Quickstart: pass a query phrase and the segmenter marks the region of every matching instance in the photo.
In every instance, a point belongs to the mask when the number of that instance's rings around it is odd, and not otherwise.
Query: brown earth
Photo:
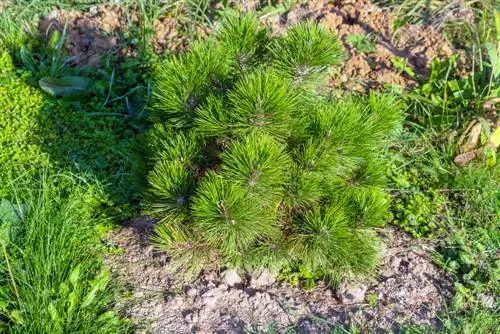
[[[387,10],[378,7],[365,0],[351,0],[333,1],[312,0],[305,3],[293,6],[291,10],[281,15],[263,17],[261,22],[272,27],[275,32],[284,33],[288,27],[302,20],[312,20],[320,23],[338,34],[349,54],[349,59],[341,69],[337,70],[331,83],[333,87],[362,92],[366,92],[372,89],[380,89],[387,85],[398,85],[405,89],[415,86],[415,79],[394,66],[393,59],[399,58],[407,62],[416,74],[425,76],[428,72],[430,60],[434,58],[445,58],[452,54],[453,50],[440,34],[430,26],[416,25],[407,25],[396,31],[393,28],[393,18]],[[125,9],[118,6],[96,6],[85,12],[56,9],[40,21],[39,34],[46,35],[55,29],[62,30],[67,21],[67,49],[69,55],[77,57],[79,64],[99,65],[99,55],[104,53],[133,54],[136,32],[131,28],[139,24],[137,16],[130,8]],[[155,50],[159,53],[184,49],[188,47],[188,38],[185,30],[187,22],[185,16],[166,13],[153,23],[155,30],[152,34]],[[347,42],[348,35],[366,35],[374,43],[375,51],[366,54],[358,50]],[[209,30],[198,25],[193,28],[198,36],[205,36],[209,34]],[[245,1],[234,1],[242,7],[249,8]]]
[[[131,301],[121,305],[126,315],[131,317],[141,333],[242,333],[246,330],[264,330],[273,326],[281,329],[292,326],[300,332],[317,332],[330,329],[332,325],[356,324],[361,328],[376,332],[396,331],[405,324],[440,326],[436,314],[451,297],[452,281],[445,273],[434,265],[426,246],[394,228],[387,228],[380,231],[380,235],[385,245],[382,262],[376,279],[362,284],[344,283],[337,292],[320,283],[311,291],[276,281],[271,277],[265,277],[262,273],[247,277],[240,277],[234,272],[207,272],[185,284],[180,275],[170,272],[168,256],[155,250],[150,244],[148,237],[154,225],[153,221],[142,217],[128,222],[122,228],[111,235],[109,240],[120,252],[107,258],[106,263],[132,293]]]
[[[67,11],[63,9],[55,9],[45,16],[41,18],[39,25],[39,32],[42,37],[49,36],[56,30],[62,33],[66,26],[66,50],[69,57],[76,57],[76,64],[88,64],[92,66],[96,66],[100,63],[100,55],[113,53],[115,54],[124,53],[125,46],[121,40],[121,35],[126,30],[127,22],[124,9],[118,6],[101,6],[99,7],[92,7],[88,12],[82,12],[73,10]]]
[[[268,18],[267,21],[278,31],[285,31],[287,27],[305,19],[320,23],[338,34],[349,54],[349,59],[336,76],[336,84],[356,91],[365,92],[371,89],[379,89],[387,85],[396,84],[408,89],[415,85],[415,80],[393,65],[392,59],[396,57],[404,59],[417,75],[425,76],[428,72],[430,61],[434,58],[446,58],[453,54],[453,50],[443,37],[430,26],[416,25],[407,25],[397,30],[393,29],[394,19],[388,10],[378,7],[367,0],[345,0],[329,1],[313,0],[306,3],[294,6],[289,12],[277,18]],[[367,54],[359,51],[347,42],[347,37],[352,34],[368,36],[375,44],[375,51]]]
[[[76,57],[76,64],[98,66],[100,61],[100,55],[111,53],[132,56],[136,54],[137,44],[142,43],[137,39],[139,35],[138,29],[143,25],[137,14],[137,10],[131,7],[126,8],[118,5],[97,5],[84,12],[76,10],[67,10],[56,8],[47,15],[41,18],[38,31],[41,37],[45,39],[55,30],[62,32],[66,24],[66,48],[68,56]],[[167,51],[178,51],[188,47],[189,39],[185,32],[187,23],[185,15],[174,15],[174,13],[166,13],[152,23],[154,31],[147,32],[154,45],[155,50],[159,53]],[[208,30],[196,23],[194,26],[197,36],[204,36],[208,35]]]

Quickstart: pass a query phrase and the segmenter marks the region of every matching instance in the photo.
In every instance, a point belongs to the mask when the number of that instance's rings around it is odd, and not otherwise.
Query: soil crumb
[[[383,230],[381,236],[386,246],[383,255],[383,260],[377,278],[364,284],[344,284],[335,292],[320,282],[312,291],[273,280],[262,282],[261,277],[236,277],[234,272],[206,272],[186,284],[168,270],[168,256],[155,250],[147,241],[154,225],[153,221],[143,218],[139,218],[128,222],[122,228],[111,235],[109,241],[121,250],[120,254],[109,255],[105,261],[115,275],[128,286],[133,296],[132,300],[121,306],[136,325],[139,333],[242,333],[246,331],[260,331],[272,328],[281,329],[292,328],[299,332],[321,332],[340,325],[355,324],[371,332],[397,331],[401,326],[411,324],[439,327],[437,313],[452,296],[452,280],[433,264],[429,254],[414,240],[408,235],[390,227]]]

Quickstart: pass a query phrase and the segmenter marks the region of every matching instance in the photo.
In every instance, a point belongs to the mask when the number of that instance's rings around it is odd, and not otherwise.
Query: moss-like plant
[[[135,132],[124,117],[106,116],[107,109],[102,106],[102,101],[93,98],[79,103],[72,103],[54,98],[27,83],[32,77],[26,72],[18,75],[7,52],[0,53],[0,197],[7,196],[7,180],[14,180],[32,175],[38,170],[44,168],[55,174],[65,171],[89,173],[107,185],[106,189],[111,194],[110,199],[114,204],[122,204],[134,199],[135,190],[130,176],[136,164],[134,156],[135,144]]]
[[[392,96],[349,97],[339,100],[331,100],[321,94],[330,66],[341,63],[344,55],[339,38],[314,23],[301,23],[289,30],[286,35],[275,37],[250,16],[227,18],[212,39],[196,44],[191,50],[160,63],[156,71],[151,112],[155,125],[148,137],[153,166],[149,176],[150,189],[146,197],[147,208],[151,214],[159,218],[155,242],[170,254],[179,267],[195,272],[209,264],[254,270],[267,268],[277,272],[281,270],[306,272],[312,277],[330,277],[335,282],[344,277],[367,276],[378,261],[378,242],[372,227],[384,225],[388,207],[388,197],[384,191],[385,181],[384,148],[390,138],[397,134],[402,121],[402,109]]]

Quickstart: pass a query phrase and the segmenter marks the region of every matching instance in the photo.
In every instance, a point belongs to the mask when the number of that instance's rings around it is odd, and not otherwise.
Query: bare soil
[[[372,89],[379,90],[388,85],[398,85],[405,89],[413,87],[416,79],[394,66],[393,59],[399,58],[407,62],[408,66],[418,75],[424,76],[428,73],[430,61],[434,58],[442,59],[451,56],[454,51],[441,35],[430,26],[418,25],[407,25],[397,30],[393,29],[394,19],[388,11],[374,5],[369,0],[340,0],[334,1],[312,0],[306,3],[293,6],[291,10],[281,15],[262,17],[263,24],[271,26],[276,33],[284,33],[287,27],[291,26],[302,20],[312,20],[322,24],[339,35],[350,57],[342,68],[337,70],[331,82],[331,87],[349,91],[367,92]],[[47,36],[55,29],[61,31],[67,23],[67,51],[70,56],[77,56],[79,64],[99,65],[100,54],[113,53],[127,55],[134,54],[134,44],[139,42],[133,39],[138,33],[130,28],[141,24],[133,10],[115,5],[94,6],[86,12],[55,9],[41,20],[38,30],[42,36]],[[186,49],[189,41],[183,28],[186,24],[185,19],[166,12],[153,23],[155,31],[152,36],[155,50],[159,53]],[[375,50],[369,53],[363,53],[347,42],[348,35],[366,35],[374,42]],[[210,34],[209,30],[198,25],[194,27],[196,35],[203,36]],[[248,1],[234,1],[242,6]]]
[[[394,66],[392,59],[397,57],[406,61],[416,74],[424,76],[428,73],[430,62],[433,58],[443,59],[452,55],[453,50],[443,37],[430,26],[418,25],[407,25],[397,30],[394,29],[394,19],[387,9],[380,8],[367,0],[341,0],[333,1],[311,0],[304,4],[296,5],[287,13],[281,16],[267,19],[268,23],[272,25],[275,31],[285,31],[287,27],[293,25],[302,20],[312,20],[322,24],[332,31],[336,32],[343,42],[350,58],[336,76],[334,85],[361,92],[366,92],[372,89],[380,89],[387,85],[396,84],[405,89],[415,86],[415,79]],[[375,43],[375,51],[366,54],[358,50],[347,41],[348,35],[365,35]]]
[[[318,332],[330,329],[333,325],[356,324],[362,328],[377,332],[396,331],[407,324],[439,326],[437,313],[452,296],[452,281],[445,273],[434,265],[425,244],[393,228],[387,228],[379,231],[385,246],[382,263],[376,278],[369,282],[355,284],[346,282],[336,292],[320,282],[312,291],[271,280],[256,283],[255,277],[241,277],[239,284],[227,279],[226,272],[211,271],[203,273],[197,278],[186,283],[182,278],[169,270],[168,254],[155,251],[148,238],[155,223],[145,217],[126,222],[122,228],[111,235],[109,241],[120,250],[120,254],[109,255],[106,261],[113,271],[130,289],[133,298],[121,306],[138,326],[139,333],[234,333],[263,330],[273,326],[280,329],[292,327],[301,332]]]
[[[114,53],[119,54],[125,52],[126,46],[122,43],[123,33],[127,27],[127,21],[124,9],[118,6],[96,6],[85,12],[73,10],[67,11],[63,9],[55,9],[39,21],[39,34],[43,37],[49,37],[56,30],[62,33],[66,27],[66,49],[68,56],[76,57],[76,63],[80,64],[88,64],[92,66],[98,66],[100,61],[100,55]]]
[[[146,26],[140,19],[135,8],[128,8],[118,5],[96,5],[87,11],[67,10],[55,8],[47,15],[41,18],[39,25],[39,34],[45,40],[56,30],[62,33],[66,25],[66,50],[69,56],[76,57],[79,65],[99,66],[101,55],[112,53],[123,56],[136,56],[137,46],[142,42],[137,39],[140,34],[138,29],[146,29],[156,52],[161,53],[167,51],[178,51],[188,48],[189,38],[185,31],[187,23],[186,18],[183,14],[166,13],[162,15],[152,23],[152,28]],[[208,29],[200,24],[193,24],[197,36],[202,37],[208,34]]]

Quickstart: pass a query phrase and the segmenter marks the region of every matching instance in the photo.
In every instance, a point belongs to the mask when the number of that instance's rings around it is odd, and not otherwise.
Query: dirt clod
[[[221,274],[221,278],[224,283],[231,287],[242,283],[242,280],[238,274],[235,270],[226,270]]]
[[[55,9],[46,16],[41,18],[39,25],[39,32],[42,37],[51,35],[56,30],[62,33],[66,27],[66,49],[69,56],[76,57],[76,62],[81,65],[84,64],[92,66],[98,66],[101,54],[122,53],[126,52],[125,46],[120,44],[120,34],[125,30],[127,25],[125,13],[122,7],[116,6],[95,6],[86,12],[82,12],[74,10]]]
[[[365,297],[367,286],[363,284],[354,284],[356,283],[343,282],[337,291],[337,296],[343,304],[353,304],[362,303],[365,301]]]
[[[250,282],[250,286],[254,287],[255,288],[262,288],[273,284],[276,280],[276,274],[266,269],[260,271],[252,273]]]

